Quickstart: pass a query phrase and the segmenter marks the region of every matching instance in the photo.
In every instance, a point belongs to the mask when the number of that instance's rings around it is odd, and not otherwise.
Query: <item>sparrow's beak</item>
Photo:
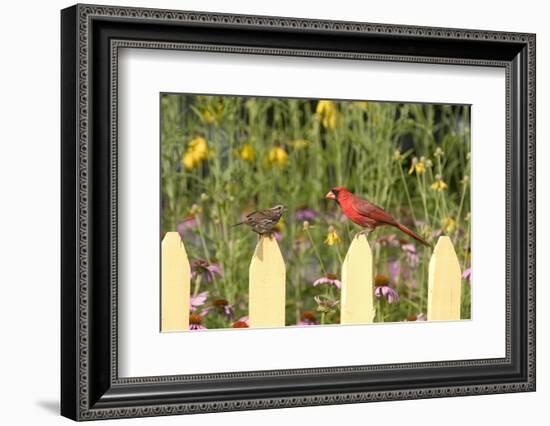
[[[325,197],[327,199],[336,199],[336,197],[333,191],[332,190],[328,192]]]

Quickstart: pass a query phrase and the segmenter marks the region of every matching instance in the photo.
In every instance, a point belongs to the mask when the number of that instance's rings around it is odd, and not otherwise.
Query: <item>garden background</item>
[[[283,203],[288,209],[276,232],[287,269],[286,325],[338,324],[339,320],[340,267],[350,242],[359,228],[344,217],[336,203],[323,197],[332,187],[343,186],[385,209],[399,221],[433,243],[439,235],[450,235],[456,250],[463,273],[461,318],[470,319],[470,130],[470,107],[462,105],[406,104],[402,103],[162,94],[160,99],[161,117],[161,159],[162,163],[161,238],[166,231],[178,230],[185,245],[192,265],[191,329],[247,327],[248,271],[257,237],[248,227],[233,227],[246,213]],[[383,322],[424,320],[427,307],[427,273],[431,251],[394,228],[381,227],[368,236],[374,253],[377,313],[375,321]]]

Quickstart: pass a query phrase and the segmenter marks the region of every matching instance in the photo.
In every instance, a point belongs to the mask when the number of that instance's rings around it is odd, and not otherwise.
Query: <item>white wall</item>
[[[13,0],[2,5],[0,84],[0,201],[0,317],[1,331],[0,356],[0,384],[2,424],[60,424],[69,422],[57,415],[59,386],[59,70],[59,9],[71,5],[68,1],[54,0],[46,2]],[[550,299],[548,257],[549,226],[543,219],[549,216],[550,201],[545,185],[550,185],[550,170],[545,161],[550,155],[548,143],[550,126],[545,118],[550,115],[548,84],[550,73],[550,30],[543,1],[481,1],[463,0],[459,2],[425,1],[362,2],[355,0],[340,0],[333,2],[282,0],[267,2],[248,0],[154,0],[106,1],[102,4],[120,4],[137,6],[391,23],[532,32],[537,32],[538,163],[538,389],[535,393],[291,409],[121,421],[136,424],[188,424],[193,425],[236,424],[245,425],[314,423],[335,424],[352,421],[360,424],[467,425],[489,420],[492,424],[513,425],[547,415],[544,409],[550,399],[550,369],[547,362],[550,325],[550,317],[545,308]]]

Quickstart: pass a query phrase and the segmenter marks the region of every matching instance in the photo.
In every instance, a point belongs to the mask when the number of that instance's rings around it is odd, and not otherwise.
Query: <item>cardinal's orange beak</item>
[[[325,197],[327,199],[336,199],[336,197],[333,191],[332,190],[328,192]]]

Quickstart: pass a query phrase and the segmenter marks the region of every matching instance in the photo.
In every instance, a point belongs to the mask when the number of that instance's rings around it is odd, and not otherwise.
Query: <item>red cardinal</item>
[[[426,246],[431,247],[431,245],[418,235],[403,225],[399,223],[389,214],[381,208],[370,202],[355,195],[345,188],[341,187],[335,187],[327,193],[326,198],[335,200],[340,206],[343,212],[350,220],[366,229],[362,232],[370,232],[379,226],[387,225],[395,227]]]

